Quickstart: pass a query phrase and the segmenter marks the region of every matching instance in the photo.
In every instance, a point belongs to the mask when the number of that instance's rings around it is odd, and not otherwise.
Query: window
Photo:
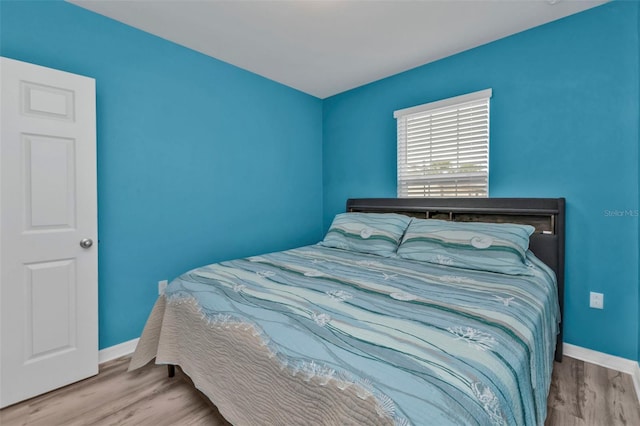
[[[488,197],[489,121],[489,101],[492,94],[492,89],[477,92],[401,110],[395,111],[393,116],[397,119],[398,177],[398,197]]]

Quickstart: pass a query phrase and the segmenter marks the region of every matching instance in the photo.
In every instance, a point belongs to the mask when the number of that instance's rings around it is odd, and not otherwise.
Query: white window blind
[[[398,177],[398,197],[488,197],[489,127],[490,89],[469,94],[401,110],[395,111],[393,116],[397,119]]]

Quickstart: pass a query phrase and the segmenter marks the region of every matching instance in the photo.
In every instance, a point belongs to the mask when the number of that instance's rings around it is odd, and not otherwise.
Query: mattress
[[[513,276],[402,259],[381,257],[314,245],[265,255],[219,263],[192,270],[173,281],[155,304],[130,365],[133,370],[156,358],[156,363],[180,365],[202,392],[217,406],[222,415],[235,425],[313,424],[448,425],[544,425],[559,318],[556,283],[553,272],[529,251],[526,258],[531,275]]]

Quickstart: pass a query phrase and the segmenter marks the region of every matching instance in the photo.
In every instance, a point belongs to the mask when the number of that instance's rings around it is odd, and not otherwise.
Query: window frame
[[[489,197],[489,153],[490,131],[490,100],[492,96],[492,89],[487,89],[395,111],[393,116],[397,121],[397,192],[398,198],[417,197],[437,197],[437,195],[425,195],[431,192],[437,192],[432,188],[428,187],[438,181],[445,182],[442,190],[456,195],[444,195],[448,197],[477,197],[482,198]],[[480,166],[483,169],[479,172],[449,172],[460,168],[460,162],[456,162],[456,167],[449,168],[445,167],[439,172],[432,165],[438,161],[429,163],[421,168],[417,166],[417,173],[422,173],[419,178],[415,175],[411,178],[406,170],[410,167],[407,159],[408,151],[407,133],[408,120],[428,120],[431,124],[431,117],[435,115],[458,114],[463,110],[470,107],[480,109],[477,117],[481,117],[486,109],[486,127],[481,127],[479,132],[485,132],[486,137],[480,136],[481,142],[463,142],[466,146],[460,146],[461,141],[460,134],[461,124],[466,124],[458,115],[455,119],[455,130],[449,132],[456,134],[456,146],[446,150],[455,152],[456,161],[460,159],[461,148],[477,147],[486,150],[486,164],[483,160]],[[484,184],[481,195],[471,195],[471,188],[464,194],[457,194],[459,186],[466,184],[473,185]],[[423,186],[422,194],[411,195],[408,188],[411,181]],[[421,141],[421,145],[427,145],[429,150],[433,149],[431,142],[433,132],[429,129],[426,137],[429,142]],[[416,159],[420,159],[423,154],[416,154]],[[418,145],[417,143],[412,146],[414,151]],[[477,119],[473,114],[472,121]]]

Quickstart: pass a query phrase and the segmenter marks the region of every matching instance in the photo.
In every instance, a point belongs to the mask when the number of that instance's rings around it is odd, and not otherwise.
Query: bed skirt
[[[282,364],[269,348],[263,337],[250,324],[234,322],[222,322],[212,323],[206,320],[193,300],[168,300],[164,296],[160,296],[153,309],[130,363],[129,371],[142,367],[155,358],[156,364],[177,364],[192,380],[195,386],[211,400],[227,420],[236,426],[249,425],[289,425],[293,424],[334,425],[394,425],[394,420],[384,415],[378,401],[359,386],[292,369]]]

